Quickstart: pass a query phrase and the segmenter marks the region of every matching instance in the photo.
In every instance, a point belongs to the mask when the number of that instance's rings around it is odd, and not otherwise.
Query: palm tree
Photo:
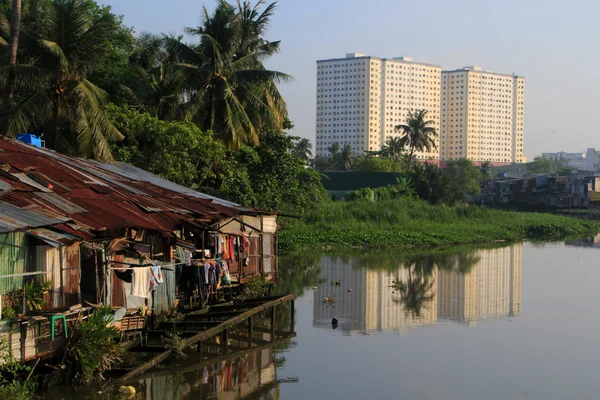
[[[60,152],[105,161],[113,160],[109,142],[122,139],[122,134],[109,122],[102,109],[108,95],[86,78],[92,67],[103,62],[107,49],[108,38],[114,26],[106,16],[93,22],[88,12],[88,3],[84,0],[56,0],[40,2],[43,17],[37,26],[23,31],[31,46],[25,59],[31,60],[30,64],[20,64],[3,68],[13,68],[16,77],[14,90],[19,91],[19,98],[11,112],[6,134],[13,137],[19,132],[43,132],[49,146]]]
[[[340,144],[338,142],[334,142],[326,149],[329,153],[329,167],[332,168],[337,168],[338,159],[339,159],[340,148]]]
[[[445,182],[439,168],[435,164],[427,163],[413,165],[413,166],[409,172],[409,176],[416,194],[422,199],[434,204],[439,202],[442,198],[445,187]]]
[[[298,157],[306,163],[311,159],[313,155],[311,150],[312,146],[309,139],[305,138],[301,138],[296,142],[295,149],[296,156]]]
[[[395,161],[400,161],[403,154],[404,146],[400,137],[391,137],[387,139],[387,140],[380,153],[384,157],[389,158]]]
[[[259,0],[252,8],[250,2],[237,0],[237,14],[239,19],[240,31],[236,53],[236,59],[250,55],[254,52],[258,51],[262,51],[266,56],[270,56],[278,52],[280,41],[269,42],[262,37],[266,32],[271,18],[276,8],[276,2],[269,4],[262,11],[261,8],[267,3],[263,0]]]
[[[489,161],[485,161],[480,164],[479,169],[482,175],[483,179],[489,179],[491,176],[491,170],[493,167],[492,163]]]
[[[10,31],[10,37],[8,45],[8,66],[15,66],[17,59],[17,51],[19,39],[21,12],[21,0],[13,0],[11,12],[12,12]],[[6,119],[8,120],[12,107],[13,103],[14,89],[13,84],[14,76],[10,75],[6,92],[5,106],[4,111]]]
[[[412,164],[415,151],[421,152],[425,151],[429,152],[432,148],[436,149],[437,147],[433,138],[439,136],[436,130],[432,125],[436,122],[432,120],[426,120],[427,114],[427,110],[416,110],[415,112],[409,111],[409,113],[405,124],[397,125],[394,131],[403,133],[400,139],[403,148],[409,148],[408,165],[409,170]]]
[[[18,43],[19,39],[20,26],[21,12],[21,0],[12,0],[12,8],[11,10],[12,14],[10,30],[10,37],[8,57],[8,65],[16,65]]]
[[[239,4],[237,9],[225,1],[221,0],[212,15],[204,7],[201,26],[194,28],[186,28],[186,33],[194,37],[200,37],[200,42],[196,44],[186,44],[173,38],[165,38],[169,50],[186,76],[186,101],[183,108],[186,118],[192,120],[203,130],[211,130],[231,148],[236,148],[243,144],[258,145],[261,132],[282,132],[287,115],[286,105],[275,84],[291,80],[290,76],[280,72],[267,70],[261,61],[278,50],[277,42],[267,42],[260,37],[266,28],[275,6],[271,4],[260,14],[257,7],[264,5],[262,1],[250,10],[248,3]]]
[[[350,169],[352,165],[353,159],[353,153],[350,145],[346,144],[345,144],[338,156],[338,160],[337,165],[339,169],[346,171]]]
[[[182,69],[170,63],[170,55],[165,47],[165,41],[163,37],[143,32],[136,40],[135,48],[129,57],[129,61],[135,74],[134,87],[122,87],[129,96],[129,100],[135,108],[167,121],[183,119],[181,110],[182,106],[185,101],[185,75]],[[179,36],[173,40],[181,41],[184,36]]]

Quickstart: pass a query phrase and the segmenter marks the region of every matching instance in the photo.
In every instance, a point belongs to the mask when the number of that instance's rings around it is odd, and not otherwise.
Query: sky
[[[346,53],[357,52],[384,58],[410,56],[415,61],[441,65],[443,70],[478,65],[490,71],[526,76],[525,93],[525,153],[529,160],[543,152],[580,152],[589,147],[600,148],[600,141],[594,135],[593,116],[600,112],[597,96],[600,91],[600,48],[597,43],[600,31],[597,17],[600,13],[600,2],[592,0],[559,1],[555,0],[506,0],[493,2],[478,0],[416,0],[410,1],[388,0],[280,0],[267,35],[268,40],[281,40],[281,52],[266,62],[267,68],[291,74],[295,80],[280,86],[295,128],[291,133],[315,141],[316,95],[316,60],[343,57]],[[100,4],[110,5],[115,13],[124,15],[124,23],[134,28],[136,33],[183,33],[183,28],[199,26],[202,5],[212,11],[217,0],[98,0]]]

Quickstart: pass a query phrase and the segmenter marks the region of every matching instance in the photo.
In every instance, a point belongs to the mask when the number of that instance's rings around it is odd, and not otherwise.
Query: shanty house
[[[47,308],[64,311],[75,305],[102,304],[128,308],[147,307],[156,313],[170,312],[179,300],[187,302],[191,294],[203,301],[211,291],[203,280],[210,265],[216,265],[219,272],[227,271],[228,278],[241,283],[258,274],[273,280],[277,272],[277,221],[275,213],[246,207],[183,187],[141,169],[119,162],[108,164],[71,157],[43,148],[1,137],[0,142],[0,299],[7,300],[6,296],[32,279],[51,284],[46,300]],[[141,297],[135,277],[160,265],[161,282]],[[200,281],[189,283],[189,275]]]

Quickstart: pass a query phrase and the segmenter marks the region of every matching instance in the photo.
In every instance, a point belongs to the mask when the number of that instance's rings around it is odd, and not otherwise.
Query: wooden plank
[[[233,317],[239,315],[243,313],[243,311],[226,311],[222,312],[211,312],[206,314],[189,316],[184,320],[188,320],[192,321],[197,320],[208,319],[218,317]]]
[[[197,328],[216,326],[223,322],[217,321],[170,321],[168,322],[163,322],[159,325],[159,329],[166,330],[172,329],[176,333],[178,327],[188,328],[199,327]]]
[[[211,337],[243,321],[253,315],[272,307],[274,307],[286,301],[290,301],[296,298],[296,294],[290,294],[266,303],[256,308],[236,316],[227,321],[225,321],[217,326],[199,333],[184,341],[184,348],[190,347],[200,341]],[[168,350],[151,359],[146,363],[132,370],[113,382],[116,386],[150,369],[171,356],[172,350]]]
[[[271,307],[274,307],[286,301],[290,301],[296,298],[296,294],[291,294],[264,304],[263,305],[236,316],[216,327],[200,333],[194,337],[188,339],[184,342],[184,346],[188,347],[199,341],[217,334],[223,330],[235,325],[243,321],[249,317],[267,309]]]
[[[211,312],[216,312],[233,310],[238,309],[244,309],[256,307],[266,303],[266,301],[260,301],[258,302],[243,303],[228,305],[220,306],[211,308]]]

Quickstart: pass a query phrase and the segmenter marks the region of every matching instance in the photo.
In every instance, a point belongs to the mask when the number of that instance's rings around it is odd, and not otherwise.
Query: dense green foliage
[[[401,172],[406,170],[406,165],[401,161],[397,161],[391,158],[385,157],[374,157],[365,156],[354,159],[352,165],[352,170],[359,172]]]
[[[556,172],[564,174],[569,174],[572,170],[567,159],[562,156],[557,157],[552,159],[540,156],[536,156],[532,162],[528,164],[527,168],[529,174],[545,173]]]
[[[303,160],[296,156],[294,142],[291,136],[277,134],[263,134],[261,138],[261,146],[254,148],[244,145],[230,154],[233,167],[225,171],[220,176],[220,184],[214,194],[230,200],[264,209],[274,209],[291,212],[300,212],[315,207],[324,201],[327,196],[321,182],[321,175],[311,168],[307,168]]]
[[[31,368],[17,360],[12,353],[10,345],[6,337],[0,337],[0,358],[2,362],[0,365],[0,399],[23,400],[28,400],[32,398],[37,388],[37,384],[27,379],[27,376]]]
[[[231,149],[247,144],[257,146],[263,132],[282,132],[287,120],[286,105],[277,88],[277,83],[291,79],[287,74],[266,69],[263,64],[266,59],[279,51],[279,41],[267,41],[264,36],[276,7],[261,0],[255,3],[219,1],[212,12],[203,7],[200,26],[184,30],[198,42],[184,43],[181,37],[145,34],[134,38],[132,29],[123,25],[123,18],[112,13],[110,7],[100,6],[95,0],[23,0],[17,65],[6,65],[10,32],[11,9],[5,1],[0,8],[0,63],[2,69],[0,87],[15,94],[4,98],[2,110],[4,132],[12,137],[21,132],[44,133],[47,146],[61,152],[106,161],[113,160],[110,143],[122,140],[121,134],[107,119],[102,107],[111,101],[119,105],[129,105],[165,120],[191,122],[204,132],[211,132]]]
[[[216,176],[215,171],[217,167],[226,157],[226,150],[222,142],[215,140],[210,133],[203,132],[195,124],[188,122],[169,122],[163,121],[146,113],[141,113],[127,106],[120,107],[112,104],[107,107],[107,115],[114,125],[121,131],[125,138],[122,142],[113,145],[113,153],[118,160],[137,166],[184,186],[209,186],[214,183]]]
[[[116,342],[118,335],[118,329],[108,323],[112,321],[113,311],[111,307],[103,307],[98,309],[86,319],[78,323],[70,334],[63,358],[63,363],[69,374],[76,382],[86,383],[114,367],[120,360],[121,351]]]
[[[447,166],[443,171],[443,177],[445,181],[444,192],[444,199],[446,203],[451,204],[468,201],[470,196],[475,196],[480,194],[480,182],[482,179],[482,175],[478,168],[469,160],[465,159],[458,160],[449,162]]]
[[[112,160],[109,142],[122,139],[121,135],[106,118],[100,107],[108,100],[106,92],[89,80],[91,70],[102,65],[120,40],[116,36],[121,34],[120,21],[107,10],[99,7],[93,2],[82,0],[32,0],[24,2],[20,41],[17,56],[17,65],[3,67],[0,82],[4,88],[10,86],[14,91],[15,97],[4,102],[2,126],[7,134],[12,137],[21,132],[42,132],[49,147],[61,152],[106,161]],[[6,37],[6,29],[0,29],[0,36]],[[0,26],[6,26],[6,15]],[[7,106],[10,112],[5,114]]]
[[[475,206],[434,206],[423,201],[409,198],[377,202],[360,201],[352,202],[332,202],[310,212],[300,221],[288,221],[285,230],[282,234],[280,244],[283,250],[290,250],[302,248],[322,248],[329,246],[336,248],[369,247],[407,248],[475,243],[482,243],[500,240],[512,241],[526,239],[553,240],[598,231],[598,223],[546,214],[507,212]]]
[[[553,172],[553,164],[552,160],[539,156],[534,158],[533,162],[528,165],[528,172],[531,174],[544,173]]]

